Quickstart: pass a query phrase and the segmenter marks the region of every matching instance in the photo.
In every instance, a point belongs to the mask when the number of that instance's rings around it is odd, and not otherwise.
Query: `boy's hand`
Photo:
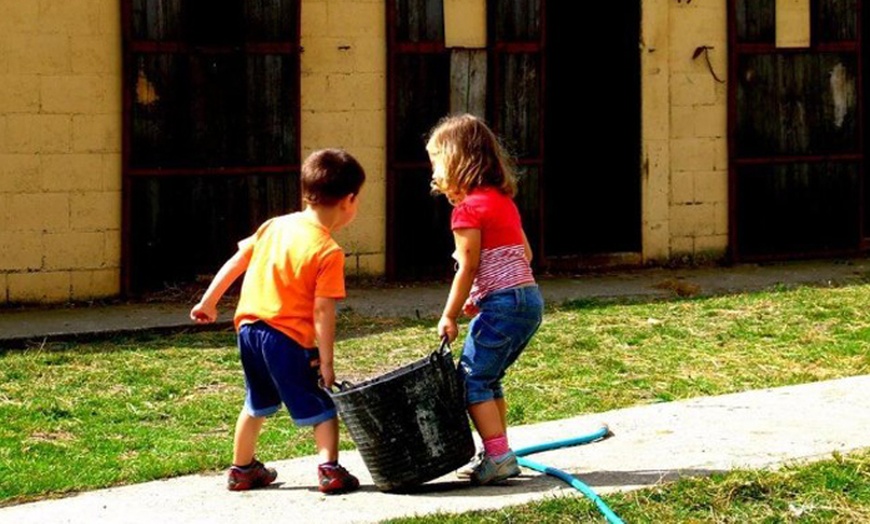
[[[334,370],[332,364],[325,364],[321,363],[320,368],[320,373],[324,388],[331,389],[334,384],[335,380]]]
[[[216,321],[217,317],[217,312],[216,307],[207,305],[200,302],[191,309],[190,318],[197,323],[212,323]]]
[[[458,335],[458,329],[456,320],[443,315],[438,324],[437,330],[438,332],[439,338],[447,338],[449,342],[453,342]]]

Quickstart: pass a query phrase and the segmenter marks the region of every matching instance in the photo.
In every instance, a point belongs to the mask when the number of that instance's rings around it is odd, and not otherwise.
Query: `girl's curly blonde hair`
[[[512,159],[495,134],[481,119],[470,114],[461,114],[444,117],[435,125],[430,133],[426,148],[431,156],[440,158],[444,168],[444,178],[431,181],[432,192],[446,195],[451,202],[461,199],[475,188],[484,186],[493,187],[511,197],[515,196],[517,189],[516,179]]]

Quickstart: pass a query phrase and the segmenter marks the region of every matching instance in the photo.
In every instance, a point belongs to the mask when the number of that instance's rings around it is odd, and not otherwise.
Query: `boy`
[[[235,426],[233,464],[228,473],[228,490],[237,491],[266,486],[275,480],[277,472],[255,459],[256,442],[266,417],[275,413],[284,403],[296,425],[312,425],[320,462],[318,468],[319,490],[328,495],[356,490],[359,480],[338,464],[338,424],[336,407],[321,385],[329,389],[334,383],[333,355],[335,324],[335,301],[345,297],[343,252],[330,234],[351,223],[357,213],[361,188],[365,180],[364,170],[355,158],[341,149],[324,149],[311,154],[302,165],[301,184],[305,208],[301,211],[270,219],[261,225],[255,234],[239,242],[237,252],[219,270],[200,301],[190,312],[190,318],[199,323],[213,323],[217,317],[216,305],[233,282],[245,272],[234,320],[246,386],[246,399]]]

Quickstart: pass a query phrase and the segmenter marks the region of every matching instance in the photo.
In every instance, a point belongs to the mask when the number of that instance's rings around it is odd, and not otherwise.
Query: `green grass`
[[[860,452],[848,457],[834,455],[831,459],[808,464],[785,467],[777,471],[736,471],[707,478],[683,478],[674,482],[638,491],[611,494],[604,497],[608,506],[623,521],[633,524],[690,523],[739,524],[760,523],[852,524],[870,521],[870,452]],[[542,501],[495,511],[473,512],[460,515],[437,515],[387,520],[391,524],[463,524],[480,523],[521,524],[555,524],[605,522],[604,517],[591,501],[578,495],[556,497]]]
[[[648,302],[585,301],[548,308],[542,328],[505,381],[510,401],[509,424],[526,424],[638,405],[864,374],[870,369],[870,283],[839,288],[802,288],[747,294]],[[60,343],[0,353],[0,506],[73,492],[225,468],[230,456],[233,426],[244,392],[232,333],[196,332],[167,336],[147,335],[84,343]],[[688,480],[640,492],[607,496],[608,504],[629,522],[848,522],[850,516],[866,517],[868,509],[867,455],[859,455],[783,472],[739,472],[714,479]],[[360,381],[416,359],[438,348],[434,320],[368,319],[347,312],[340,317],[335,369],[339,380]],[[310,430],[296,428],[283,411],[266,425],[258,454],[268,460],[313,454]],[[482,521],[520,522],[540,512],[558,522],[567,515],[596,515],[598,511],[583,499],[568,498],[509,510]],[[757,503],[735,504],[729,498],[745,484],[762,486]],[[812,493],[850,481],[850,496],[813,498]],[[790,480],[804,475],[811,483],[804,489]],[[834,512],[827,520],[808,520],[827,511]],[[343,431],[342,448],[354,447]],[[795,503],[794,518],[782,504]]]

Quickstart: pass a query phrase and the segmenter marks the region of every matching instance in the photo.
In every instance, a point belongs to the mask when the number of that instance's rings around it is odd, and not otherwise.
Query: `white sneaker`
[[[495,484],[520,475],[520,470],[518,465],[517,458],[513,451],[510,451],[498,461],[490,456],[485,456],[472,473],[470,479],[471,483],[477,485],[482,485]]]
[[[483,460],[485,456],[485,452],[481,450],[471,459],[469,463],[464,466],[456,471],[456,475],[458,478],[467,479],[471,478],[472,474]]]

